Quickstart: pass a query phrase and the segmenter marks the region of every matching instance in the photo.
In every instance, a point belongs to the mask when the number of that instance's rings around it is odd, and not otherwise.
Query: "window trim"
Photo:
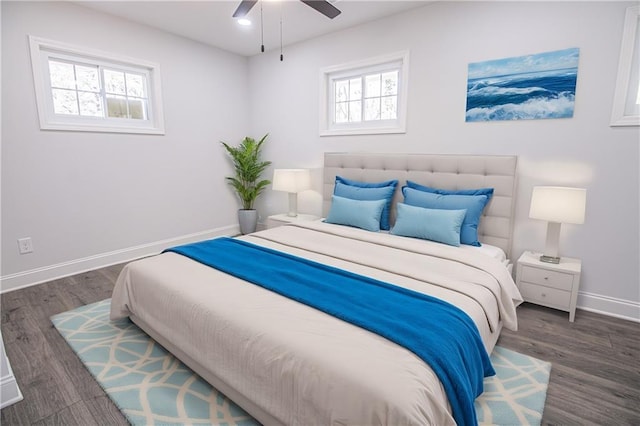
[[[165,134],[160,71],[159,65],[151,62],[91,49],[79,47],[64,43],[33,36],[29,36],[30,51],[40,129],[47,130],[97,132],[143,134],[154,134],[161,135]],[[122,118],[109,118],[71,115],[65,116],[54,113],[50,79],[48,68],[48,61],[51,56],[76,63],[81,62],[109,68],[114,67],[119,70],[146,74],[148,81],[148,120],[138,120]]]
[[[638,80],[633,78],[634,70],[636,78],[638,75],[637,67],[640,60],[637,53],[640,48],[640,5],[627,8],[625,15],[624,27],[618,66],[618,71],[615,89],[610,126],[640,126],[640,114],[629,114],[626,107],[628,99],[632,99],[637,98],[640,91],[638,84]]]
[[[320,74],[320,136],[350,135],[388,134],[406,133],[409,57],[409,51],[408,50],[328,67],[321,69]],[[394,64],[399,64],[398,91],[398,102],[397,119],[391,120],[381,120],[353,123],[336,124],[332,122],[331,113],[334,109],[333,80],[345,78],[349,76],[359,76],[377,70],[385,70]]]

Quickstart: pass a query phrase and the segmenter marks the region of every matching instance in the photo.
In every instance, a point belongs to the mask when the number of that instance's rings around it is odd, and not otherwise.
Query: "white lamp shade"
[[[272,182],[272,190],[281,191],[292,193],[297,193],[311,188],[310,173],[308,169],[275,169]]]
[[[585,219],[586,193],[586,189],[563,187],[555,187],[539,186],[533,188],[529,216],[531,218],[545,220],[551,222],[577,224],[583,224]]]

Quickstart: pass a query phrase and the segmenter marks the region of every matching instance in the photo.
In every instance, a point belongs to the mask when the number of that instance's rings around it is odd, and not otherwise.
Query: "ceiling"
[[[241,0],[151,1],[98,1],[87,0],[75,2],[83,6],[163,30],[244,56],[250,56],[260,53],[261,41],[260,10],[262,5],[264,46],[267,51],[280,49],[280,19],[282,15],[282,41],[285,46],[422,6],[427,3],[427,0],[397,1],[337,0],[331,1],[342,13],[332,20],[319,13],[297,0],[263,0],[254,6],[247,16],[252,22],[252,26],[240,26],[232,16]]]

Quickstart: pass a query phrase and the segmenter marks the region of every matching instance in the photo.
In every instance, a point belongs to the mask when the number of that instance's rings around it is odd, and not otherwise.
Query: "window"
[[[32,64],[41,129],[59,130],[134,133],[164,134],[160,85],[159,66],[146,62],[78,48],[52,41],[30,37]]]
[[[636,6],[627,8],[625,17],[623,37],[619,60],[618,72],[611,119],[611,126],[640,126],[640,6]]]
[[[324,69],[321,73],[321,135],[375,134],[384,133],[404,133],[406,120],[408,52],[403,52],[358,62]]]

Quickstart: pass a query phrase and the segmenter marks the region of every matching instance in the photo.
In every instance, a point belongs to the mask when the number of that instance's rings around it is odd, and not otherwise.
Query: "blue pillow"
[[[325,222],[329,223],[352,226],[375,232],[380,231],[380,218],[386,201],[382,199],[380,200],[355,200],[333,195],[331,207],[327,216]]]
[[[376,183],[364,182],[344,178],[340,176],[336,176],[335,182],[339,182],[346,185],[355,186],[363,188],[378,188],[390,186],[394,187],[398,184],[398,180],[390,180]]]
[[[429,187],[407,180],[407,187],[425,192],[434,193],[444,195],[486,195],[489,201],[494,193],[494,188],[465,189],[459,190],[449,190]]]
[[[380,222],[380,228],[384,230],[389,230],[390,226],[389,221],[391,204],[398,181],[396,180],[384,182],[387,185],[378,187],[374,186],[361,186],[364,185],[380,185],[383,183],[373,183],[371,184],[353,181],[348,182],[356,182],[357,186],[343,183],[344,178],[336,177],[334,191],[334,195],[355,200],[363,200],[367,201],[374,200],[386,200]]]
[[[446,195],[424,192],[404,186],[402,190],[405,203],[413,206],[436,209],[455,210],[467,210],[461,229],[461,243],[474,246],[480,246],[478,239],[477,230],[482,212],[488,201],[487,195]]]
[[[426,239],[458,247],[460,244],[460,235],[461,227],[465,217],[466,210],[454,210],[430,209],[412,206],[398,202],[397,207],[397,217],[396,222],[390,233],[396,235]]]

